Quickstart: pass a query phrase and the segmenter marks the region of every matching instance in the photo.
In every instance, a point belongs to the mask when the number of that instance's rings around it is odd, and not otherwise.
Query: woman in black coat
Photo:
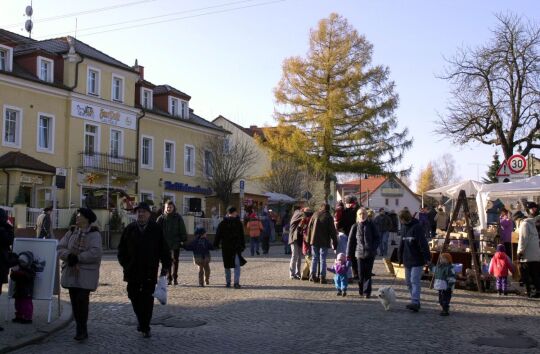
[[[245,243],[243,226],[238,216],[238,213],[235,207],[228,207],[227,214],[218,226],[215,237],[214,248],[219,248],[221,243],[223,263],[225,268],[226,286],[228,289],[231,285],[231,268],[234,268],[234,288],[236,289],[240,288],[240,267],[246,263],[241,254],[245,248]]]
[[[10,266],[8,262],[8,254],[10,251],[13,243],[14,237],[13,227],[7,222],[8,216],[5,210],[0,208],[0,296],[2,292],[2,285],[8,282],[8,275]],[[0,331],[4,330],[0,326]]]

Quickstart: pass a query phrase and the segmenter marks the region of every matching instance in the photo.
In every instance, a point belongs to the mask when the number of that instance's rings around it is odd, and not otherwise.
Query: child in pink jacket
[[[509,272],[514,272],[514,267],[510,259],[506,253],[505,247],[502,243],[497,246],[497,251],[491,260],[489,267],[489,273],[496,277],[496,287],[499,295],[507,295],[508,289],[508,281],[507,279]]]

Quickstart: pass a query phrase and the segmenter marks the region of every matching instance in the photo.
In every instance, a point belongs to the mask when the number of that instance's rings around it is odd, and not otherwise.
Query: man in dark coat
[[[328,250],[329,248],[336,249],[337,245],[337,232],[335,226],[333,216],[329,213],[330,207],[327,203],[322,203],[318,212],[314,213],[308,225],[307,242],[311,247],[311,251],[313,256],[313,260],[311,266],[310,281],[316,282],[318,280],[316,276],[320,261],[320,284],[326,284],[326,261]]]
[[[411,303],[406,306],[410,311],[417,312],[420,308],[420,294],[421,290],[420,281],[422,276],[423,266],[429,264],[431,256],[423,227],[417,219],[413,218],[409,210],[404,209],[400,213],[400,221],[402,224],[402,237],[398,252],[399,260],[399,264],[403,264],[405,268],[406,281],[411,297]]]
[[[354,256],[358,259],[359,285],[359,292],[360,296],[365,296],[365,298],[370,298],[372,289],[372,271],[375,258],[379,244],[380,237],[376,226],[368,217],[367,210],[361,207],[358,211],[359,221],[352,226],[347,246],[347,256],[350,260]]]
[[[171,266],[171,259],[170,250],[163,234],[161,227],[155,222],[150,220],[151,212],[149,205],[142,201],[134,210],[137,215],[137,221],[130,224],[124,229],[118,248],[118,259],[124,273],[124,279],[127,283],[127,292],[138,321],[137,330],[143,333],[144,338],[151,337],[150,329],[154,300],[153,294],[157,282],[159,265],[161,261],[161,276],[166,276]]]
[[[336,229],[342,229],[344,233],[348,236],[350,236],[350,231],[352,227],[356,222],[357,212],[359,208],[356,197],[350,195],[345,197],[345,208],[343,211],[341,219],[337,222]],[[355,280],[358,280],[358,264],[356,258],[353,256],[351,260],[352,275]]]
[[[389,216],[385,212],[384,208],[379,208],[379,214],[373,219],[373,223],[374,223],[376,227],[380,238],[379,249],[379,255],[385,257],[387,256],[388,246],[389,232],[392,226],[392,222]]]
[[[225,270],[226,284],[227,289],[231,287],[231,268],[234,268],[234,288],[237,289],[241,288],[240,281],[240,267],[244,265],[246,261],[241,254],[245,248],[244,229],[236,208],[231,206],[227,210],[227,214],[218,226],[215,237],[214,248],[222,247],[222,257]]]
[[[8,282],[8,275],[10,266],[8,263],[8,254],[10,251],[13,243],[14,237],[13,227],[7,222],[8,216],[5,210],[0,208],[0,296],[2,292],[2,285]],[[4,330],[0,326],[0,331]]]

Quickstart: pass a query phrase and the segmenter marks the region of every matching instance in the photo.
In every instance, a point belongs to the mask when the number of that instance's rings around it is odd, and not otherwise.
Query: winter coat
[[[319,211],[314,213],[312,217],[308,226],[308,238],[307,243],[312,246],[323,248],[336,248],[337,244],[337,233],[332,215],[326,211]]]
[[[162,228],[157,223],[150,220],[142,230],[136,221],[128,225],[124,230],[119,244],[117,257],[119,262],[123,269],[124,276],[123,278],[125,282],[141,283],[149,281],[157,283],[159,264],[161,261],[163,274],[169,269],[172,263],[170,249],[166,240],[163,234]]]
[[[413,218],[409,223],[402,225],[402,236],[398,252],[399,263],[408,268],[422,266],[430,262],[430,257],[431,257],[428,245],[422,225],[420,225],[419,221]]]
[[[235,261],[236,255],[240,255],[244,251],[245,247],[244,233],[243,226],[239,218],[226,216],[219,224],[215,234],[214,248],[219,248],[221,244],[224,268],[235,268]]]
[[[437,284],[441,281],[446,282],[446,289],[437,289],[440,290],[444,290],[453,289],[456,281],[456,277],[455,272],[453,265],[449,263],[445,264],[439,263],[434,270],[435,288],[437,288]]]
[[[339,229],[342,229],[345,234],[348,235],[350,234],[350,230],[351,228],[356,222],[357,213],[358,207],[354,206],[356,207],[345,208],[342,215],[341,220],[337,222],[337,226],[335,226]]]
[[[436,227],[438,229],[442,230],[446,230],[447,228],[448,222],[448,218],[447,214],[443,211],[438,211],[435,217]]]
[[[380,213],[372,220],[375,225],[379,234],[381,235],[385,232],[389,232],[392,226],[392,223],[389,217],[385,214],[380,214]]]
[[[344,264],[338,261],[336,261],[332,267],[326,269],[329,271],[336,274],[337,275],[346,275],[351,266],[351,261],[346,261],[346,263]]]
[[[182,216],[175,212],[170,214],[163,214],[157,218],[157,222],[160,226],[162,228],[165,239],[168,245],[171,250],[178,250],[181,246],[187,239],[187,234],[185,224],[183,220]]]
[[[293,215],[290,221],[289,234],[289,239],[288,243],[291,244],[296,243],[294,242],[299,243],[299,240],[302,240],[303,236],[302,228],[300,225],[301,222],[304,217],[304,213],[300,210],[296,210],[293,214]]]
[[[535,218],[528,218],[523,220],[522,220],[519,226],[519,237],[517,253],[522,254],[521,259],[522,262],[536,262],[540,261],[540,251],[539,236],[535,224]]]
[[[18,266],[12,269],[10,274],[10,278],[14,281],[14,285],[13,298],[17,299],[18,298],[22,299],[25,298],[32,298],[34,286],[34,281],[36,273],[32,266],[25,268]]]
[[[5,221],[0,223],[0,285],[9,281],[7,277],[9,272],[8,257],[8,253],[10,252],[13,242],[14,238],[14,234],[12,226]]]
[[[204,238],[199,235],[192,241],[188,244],[186,244],[184,248],[188,250],[192,251],[195,258],[210,258],[210,250],[213,250],[213,246],[207,238]]]
[[[509,271],[514,272],[514,267],[508,255],[504,252],[496,252],[490,262],[489,267],[489,274],[490,274],[496,277],[507,277],[509,272]]]
[[[267,213],[263,213],[261,220],[261,222],[263,226],[263,231],[261,235],[263,239],[268,239],[272,240],[275,236],[275,230],[274,223],[271,218]]]
[[[355,223],[352,227],[349,236],[347,247],[347,256],[362,259],[368,258],[376,256],[380,240],[380,236],[374,223],[368,219],[367,221]]]
[[[44,212],[43,213],[39,215],[36,221],[36,237],[38,238],[42,238],[49,239],[54,238],[53,230],[52,225],[50,213]]]
[[[513,229],[513,221],[507,218],[500,218],[500,222],[501,232],[500,242],[505,243],[510,243],[511,241],[511,237]]]
[[[260,236],[262,231],[264,230],[263,226],[261,222],[258,218],[250,218],[250,219],[247,224],[247,229],[249,236],[253,238],[258,237]]]
[[[92,226],[89,229],[84,231],[79,228],[73,227],[68,231],[60,241],[57,247],[58,255],[59,259],[63,262],[61,266],[61,285],[65,288],[80,288],[95,291],[98,285],[100,267],[102,255],[102,240],[98,227]],[[67,261],[69,253],[77,255],[78,259],[78,263],[73,266],[68,265]]]

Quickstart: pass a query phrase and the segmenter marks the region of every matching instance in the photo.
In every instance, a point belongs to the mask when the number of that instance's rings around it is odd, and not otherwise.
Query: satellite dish
[[[25,12],[27,16],[32,16],[33,14],[33,10],[32,5],[31,7],[30,5],[26,7]]]
[[[25,22],[25,28],[27,32],[31,32],[33,27],[33,23],[30,19]]]

